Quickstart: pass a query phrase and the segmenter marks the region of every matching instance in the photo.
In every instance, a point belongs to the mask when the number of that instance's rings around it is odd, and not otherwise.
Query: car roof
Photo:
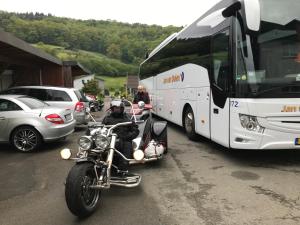
[[[47,89],[62,90],[79,90],[75,88],[62,87],[52,86],[16,86],[8,89],[12,89],[22,88],[26,88],[35,89],[33,88]]]
[[[0,98],[11,99],[16,99],[20,97],[25,97],[25,95],[10,94],[0,94]]]

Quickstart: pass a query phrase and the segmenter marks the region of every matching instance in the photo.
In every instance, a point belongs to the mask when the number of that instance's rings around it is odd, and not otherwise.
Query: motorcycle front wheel
[[[94,169],[94,165],[91,163],[80,163],[82,164],[77,164],[73,166],[69,173],[66,181],[65,190],[65,196],[67,205],[70,211],[75,215],[81,218],[86,217],[93,213],[97,207],[100,199],[100,194],[101,194],[100,190],[92,189],[90,187],[91,185],[95,185],[97,181],[96,175]]]

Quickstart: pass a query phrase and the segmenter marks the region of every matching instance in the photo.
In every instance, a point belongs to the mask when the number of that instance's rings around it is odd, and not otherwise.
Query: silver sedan
[[[24,152],[28,152],[36,150],[43,142],[48,142],[58,140],[64,138],[73,132],[76,122],[73,117],[72,111],[67,109],[62,109],[50,107],[47,103],[41,101],[30,97],[18,95],[0,95],[0,142],[9,142],[18,150]]]

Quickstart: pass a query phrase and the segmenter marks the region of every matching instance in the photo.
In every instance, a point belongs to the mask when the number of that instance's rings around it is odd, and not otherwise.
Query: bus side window
[[[221,32],[217,34],[212,37],[212,68],[211,73],[212,91],[214,104],[221,108],[224,108],[228,95],[230,75],[230,64],[229,53],[230,49],[229,34],[229,29]]]
[[[214,84],[218,86],[221,90],[226,92],[228,90],[229,72],[229,64],[230,66],[229,59],[229,31],[227,30],[218,34],[213,37],[213,46],[212,50],[213,64],[213,79]]]

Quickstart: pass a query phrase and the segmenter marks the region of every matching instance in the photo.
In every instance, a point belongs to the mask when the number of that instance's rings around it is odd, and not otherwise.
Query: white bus
[[[299,0],[223,0],[213,7],[196,21],[179,32],[170,36],[150,53],[148,57],[140,66],[140,83],[146,87],[150,95],[153,108],[153,113],[174,123],[184,127],[189,138],[194,139],[197,133],[229,148],[246,149],[300,149],[300,4]]]

